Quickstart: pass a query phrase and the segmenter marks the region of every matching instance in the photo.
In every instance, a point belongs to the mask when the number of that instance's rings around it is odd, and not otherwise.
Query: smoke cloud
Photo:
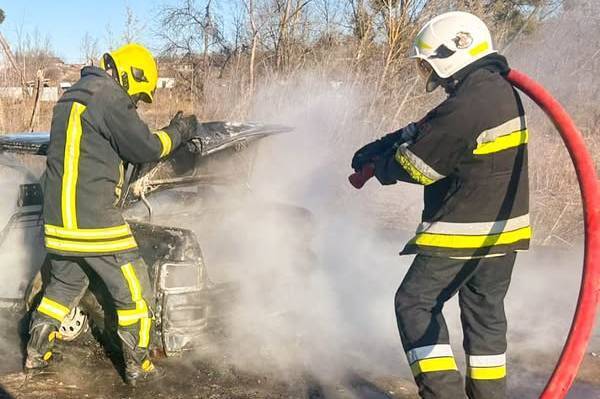
[[[385,133],[373,131],[364,119],[371,88],[351,86],[345,82],[330,81],[318,74],[307,74],[302,77],[262,88],[252,117],[257,121],[281,123],[296,127],[293,133],[265,140],[260,146],[250,184],[253,197],[307,208],[312,214],[312,233],[305,243],[298,236],[305,237],[298,225],[282,216],[266,218],[254,213],[250,205],[223,224],[223,230],[244,236],[223,252],[232,251],[245,261],[215,272],[240,282],[240,295],[227,322],[235,347],[229,349],[234,363],[250,370],[276,370],[282,375],[290,375],[306,369],[323,380],[333,380],[354,372],[410,378],[396,327],[393,303],[394,294],[412,259],[396,256],[420,218],[422,188],[404,184],[382,188],[373,180],[361,191],[353,190],[346,181],[352,154],[360,146]],[[510,382],[514,397],[531,396],[540,392],[565,340],[576,303],[582,258],[581,246],[576,244],[569,250],[540,247],[518,257],[506,305],[509,322],[509,357],[513,373]],[[457,300],[451,300],[445,310],[456,356],[463,362]],[[586,398],[599,392],[584,385],[576,387],[577,397]],[[512,54],[519,54],[534,45],[530,41],[516,44]],[[223,254],[207,251],[208,264],[218,264]],[[543,50],[544,64],[550,65],[554,56]],[[590,352],[600,345],[596,334]]]

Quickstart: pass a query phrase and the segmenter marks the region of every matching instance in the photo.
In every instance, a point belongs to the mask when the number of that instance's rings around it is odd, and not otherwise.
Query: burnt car
[[[209,279],[202,241],[206,236],[221,242],[230,238],[228,231],[215,239],[215,229],[227,214],[241,202],[251,201],[261,218],[276,213],[293,219],[294,234],[307,230],[298,226],[310,224],[310,213],[305,209],[291,205],[264,201],[252,197],[246,180],[252,171],[257,143],[263,138],[292,131],[287,126],[244,123],[210,122],[201,124],[194,138],[165,159],[149,164],[127,165],[124,193],[119,203],[138,243],[141,254],[148,266],[154,294],[155,328],[154,348],[169,356],[193,347],[201,338],[213,319],[217,318],[223,301],[235,294],[233,285],[227,282],[216,284]],[[35,176],[27,172],[29,183],[19,185],[16,208],[0,233],[0,254],[16,254],[10,269],[4,271],[5,282],[0,290],[0,304],[5,308],[33,307],[39,298],[47,272],[43,242],[42,192]],[[96,329],[102,330],[110,320],[105,291],[91,282],[85,296],[60,326],[64,341],[74,341]],[[14,161],[21,153],[44,159],[49,141],[49,133],[0,135],[0,152],[4,154],[3,165],[11,168],[24,169],[23,163]],[[246,194],[232,196],[232,191]]]

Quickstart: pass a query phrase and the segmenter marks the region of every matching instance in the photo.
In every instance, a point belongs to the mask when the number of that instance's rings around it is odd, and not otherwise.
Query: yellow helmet
[[[107,71],[112,70],[114,76],[134,101],[141,100],[148,103],[152,103],[158,79],[158,72],[156,62],[151,52],[141,45],[134,43],[129,43],[112,52],[104,54],[100,62],[100,68]]]

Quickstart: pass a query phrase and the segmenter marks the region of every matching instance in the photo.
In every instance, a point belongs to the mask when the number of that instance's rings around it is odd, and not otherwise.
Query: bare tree
[[[81,58],[85,64],[94,65],[100,57],[98,46],[98,40],[90,35],[87,31],[82,39],[80,47]]]
[[[43,36],[37,28],[31,33],[19,29],[18,31],[15,58],[19,66],[26,81],[34,82],[39,70],[45,70],[56,58],[51,46],[51,41],[48,35]]]
[[[122,37],[123,43],[129,43],[134,42],[139,40],[141,33],[144,29],[145,25],[139,21],[134,12],[132,8],[128,5],[126,5],[125,10],[125,22],[123,28]]]
[[[23,92],[24,97],[29,97],[29,92],[27,88],[25,77],[23,71],[19,67],[16,59],[12,51],[8,42],[0,31],[0,45],[13,70],[17,76]],[[4,23],[5,17],[5,12],[0,8],[0,24]]]
[[[250,93],[254,93],[255,81],[255,73],[256,55],[258,43],[260,38],[260,34],[256,18],[255,1],[253,0],[244,0],[247,9],[248,17],[249,31],[251,39],[250,51],[249,68],[249,85],[248,89]]]
[[[191,67],[191,71],[186,71],[179,76],[188,82],[192,91],[201,96],[204,91],[204,85],[210,73],[213,59],[212,54],[230,51],[231,47],[222,34],[222,21],[213,14],[213,5],[212,0],[206,0],[199,2],[192,0],[183,0],[180,5],[164,7],[160,13],[161,18],[160,23],[162,28],[157,33],[164,43],[163,53],[172,57],[177,57]]]
[[[104,37],[105,51],[111,51],[115,49],[116,45],[114,33],[112,28],[110,24],[108,22],[105,27],[105,33]]]

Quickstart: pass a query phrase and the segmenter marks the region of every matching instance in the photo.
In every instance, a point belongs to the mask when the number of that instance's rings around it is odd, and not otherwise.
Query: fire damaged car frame
[[[128,165],[122,198],[116,206],[122,209],[136,239],[141,254],[147,265],[153,289],[153,305],[155,321],[153,346],[168,356],[177,354],[199,342],[210,322],[214,308],[225,290],[229,289],[227,284],[214,284],[208,277],[206,264],[197,235],[191,229],[154,224],[152,219],[156,216],[150,196],[161,191],[192,186],[191,195],[195,197],[217,185],[228,185],[240,180],[240,173],[249,174],[255,152],[247,150],[258,140],[265,137],[291,131],[288,127],[278,125],[242,124],[222,122],[200,123],[194,138],[165,159],[151,164]],[[106,289],[95,279],[90,279],[90,286],[78,305],[64,321],[61,330],[64,341],[73,341],[92,329],[106,330],[112,314]],[[17,208],[0,234],[0,247],[13,230],[26,229],[39,231],[33,251],[43,251],[42,229],[43,225],[42,212],[43,194],[39,183],[20,184]],[[49,139],[49,133],[0,135],[0,152],[46,156]],[[33,268],[33,274],[23,294],[0,299],[1,304],[24,303],[30,310],[39,299],[48,271],[48,263],[44,260],[41,267]],[[240,157],[244,158],[244,168],[240,167]]]

